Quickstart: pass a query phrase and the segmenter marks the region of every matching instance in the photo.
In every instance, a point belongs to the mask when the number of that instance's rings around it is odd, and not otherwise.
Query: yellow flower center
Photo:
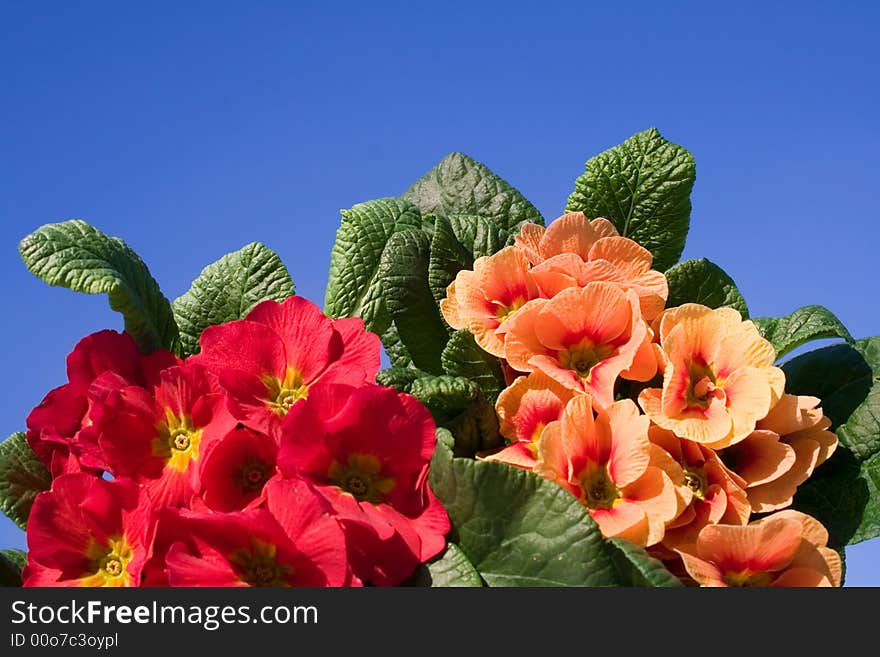
[[[765,587],[769,586],[773,579],[771,573],[761,572],[754,572],[747,570],[737,572],[729,571],[724,574],[723,579],[728,586],[733,587]]]
[[[108,539],[107,544],[103,545],[93,542],[87,550],[87,556],[89,560],[89,574],[79,580],[79,585],[85,587],[122,587],[132,585],[132,579],[127,571],[127,567],[133,557],[133,550],[124,537],[115,536]]]
[[[724,395],[723,389],[717,383],[716,377],[713,371],[708,365],[704,365],[697,362],[692,362],[689,367],[689,381],[687,390],[685,394],[686,402],[689,407],[697,406],[704,409],[708,407],[712,398],[717,398],[722,399]]]
[[[153,455],[166,460],[166,465],[180,472],[185,471],[193,460],[198,459],[202,430],[194,427],[189,416],[178,416],[170,409],[165,409],[166,420],[157,424],[157,437],[153,440],[152,449]]]
[[[500,303],[496,303],[497,308],[495,314],[496,318],[500,324],[507,320],[521,308],[526,303],[526,299],[522,297],[518,297],[509,305],[504,305]]]
[[[614,345],[599,345],[586,338],[576,345],[559,353],[558,359],[562,367],[574,371],[579,378],[585,381],[589,381],[592,369],[597,365],[611,356],[615,350]]]
[[[614,483],[609,474],[606,467],[590,467],[582,473],[579,479],[580,486],[584,494],[584,504],[591,509],[611,509],[620,497],[620,491]]]
[[[263,380],[267,390],[266,404],[279,416],[284,417],[294,404],[307,396],[308,387],[303,381],[302,375],[295,369],[288,367],[283,380],[273,377],[267,377]]]
[[[702,469],[694,468],[684,468],[685,485],[691,490],[696,498],[700,499],[704,499],[706,490],[708,486],[708,481],[705,474]]]
[[[295,570],[289,565],[277,563],[277,549],[275,545],[256,538],[251,538],[251,549],[241,548],[235,551],[228,556],[230,562],[234,567],[240,580],[254,587],[272,587],[289,586],[288,580]]]
[[[381,503],[385,497],[395,486],[395,478],[381,476],[381,463],[376,456],[369,454],[352,454],[348,456],[346,466],[334,460],[328,471],[328,477],[331,482],[360,501],[367,501],[373,503]]]

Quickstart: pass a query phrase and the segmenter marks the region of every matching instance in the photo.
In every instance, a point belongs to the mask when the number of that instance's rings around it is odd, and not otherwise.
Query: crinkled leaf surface
[[[621,235],[633,239],[652,252],[654,259],[654,268],[663,271],[675,263],[681,255],[689,227],[691,207],[690,195],[695,179],[695,164],[692,155],[685,149],[664,139],[654,127],[634,135],[622,143],[588,160],[584,174],[576,180],[574,190],[568,199],[566,211],[582,211],[590,218],[605,217],[614,223]]]
[[[228,254],[203,269],[188,291],[176,299],[172,305],[176,321],[180,330],[180,356],[188,356],[199,352],[199,337],[204,329],[210,326],[243,318],[251,308],[260,302],[269,299],[281,301],[294,294],[294,285],[285,266],[276,253],[263,244],[254,242],[237,251]]]
[[[744,319],[749,317],[747,303],[733,280],[722,268],[705,258],[682,261],[665,271],[669,287],[669,294],[666,306],[671,308],[686,303],[698,303],[712,308],[731,307],[739,311]]]
[[[158,348],[174,348],[179,334],[171,306],[141,258],[121,239],[109,236],[82,220],[71,220],[63,222],[44,225],[24,238],[19,245],[20,255],[30,271],[50,285],[66,287],[72,290],[92,294],[108,294],[110,307],[123,315],[126,332],[132,335],[142,351],[149,352]]]
[[[0,509],[21,528],[25,529],[31,507],[37,494],[50,488],[52,476],[28,445],[24,433],[19,432],[13,434],[0,444]]]
[[[841,338],[851,343],[853,339],[849,332],[836,316],[823,306],[815,305],[811,305],[802,307],[787,315],[778,318],[762,317],[753,319],[764,338],[772,343],[777,353],[777,358],[781,358],[801,345],[813,340],[828,338]]]

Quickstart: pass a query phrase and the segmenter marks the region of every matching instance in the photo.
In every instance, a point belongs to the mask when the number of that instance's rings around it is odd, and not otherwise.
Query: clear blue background
[[[821,303],[835,312],[857,337],[880,333],[877,293],[878,64],[878,3],[658,3],[576,2],[322,3],[260,2],[40,3],[6,1],[0,4],[0,271],[4,287],[5,316],[0,328],[5,377],[0,432],[22,430],[26,415],[49,389],[65,381],[65,356],[82,336],[105,327],[122,328],[105,299],[49,287],[29,274],[16,254],[19,239],[42,224],[77,217],[125,240],[145,259],[169,299],[183,293],[204,265],[250,241],[262,241],[278,252],[292,273],[299,293],[321,304],[340,209],[368,199],[398,194],[451,150],[465,151],[516,185],[549,220],[558,215],[587,158],[652,125],[693,152],[697,163],[691,231],[684,256],[712,258],[734,276],[755,315],[782,315],[804,304]],[[848,549],[848,585],[880,585],[880,538]],[[0,518],[0,546],[24,546],[24,534]]]

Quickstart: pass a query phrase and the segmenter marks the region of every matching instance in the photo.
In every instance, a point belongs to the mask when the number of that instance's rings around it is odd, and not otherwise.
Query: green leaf
[[[717,265],[705,258],[682,261],[668,269],[665,273],[669,286],[669,294],[666,306],[673,307],[688,303],[698,303],[712,308],[731,307],[739,311],[744,319],[749,316],[746,302],[732,278]]]
[[[505,379],[499,359],[486,352],[478,345],[470,332],[462,330],[454,332],[441,355],[441,361],[444,371],[449,375],[466,378],[474,382],[480,387],[488,401],[494,404],[499,394],[505,387]]]
[[[494,449],[503,445],[494,405],[488,402],[479,386],[474,382],[464,378],[443,375],[418,378],[411,383],[409,392],[423,403],[431,411],[437,426],[449,429],[455,438],[455,455],[460,456],[472,456],[478,452]]]
[[[82,220],[71,220],[64,222],[44,225],[24,238],[18,246],[21,258],[32,273],[51,285],[91,294],[108,293],[111,308],[121,313],[125,322],[125,331],[130,333],[144,353],[160,348],[173,348],[179,335],[169,300],[163,295],[142,259],[121,239],[108,236]]]
[[[380,338],[385,351],[393,368],[403,368],[416,369],[411,356],[400,338],[398,330],[392,321],[388,328],[381,334]]]
[[[826,338],[842,338],[850,343],[854,339],[837,317],[827,309],[818,305],[811,305],[802,307],[787,315],[778,318],[760,317],[752,320],[759,329],[764,338],[772,343],[777,353],[777,358],[781,358],[788,353],[809,341]]]
[[[2,549],[0,552],[0,587],[19,587],[22,585],[21,572],[26,564],[27,558],[26,553],[20,550],[14,549]]]
[[[385,302],[399,336],[415,367],[433,374],[442,373],[440,356],[450,336],[429,287],[427,278],[430,253],[430,240],[422,230],[405,230],[392,235],[383,254],[379,269],[379,279],[385,292]]]
[[[455,543],[449,543],[445,551],[439,556],[419,568],[410,580],[409,584],[413,586],[447,587],[482,587],[483,583],[479,574],[461,549]]]
[[[543,225],[543,219],[537,209],[518,191],[484,165],[461,153],[453,153],[448,155],[436,166],[411,186],[401,197],[418,206],[423,214],[431,213],[449,216],[457,214],[479,215],[490,219],[500,228],[512,235],[517,232],[523,223],[530,222]]]
[[[612,538],[607,541],[613,562],[617,568],[619,576],[626,586],[641,587],[682,587],[682,583],[678,578],[668,571],[661,561],[651,556],[642,548],[628,541],[617,538]]]
[[[175,318],[180,330],[180,356],[188,356],[199,352],[199,336],[206,327],[241,319],[259,302],[270,299],[280,302],[294,294],[294,285],[286,268],[276,253],[261,243],[253,242],[236,251],[228,254],[204,268],[186,293],[176,299],[172,305]]]
[[[410,393],[413,382],[419,378],[432,376],[417,369],[402,367],[392,367],[378,372],[376,378],[376,382],[380,385],[394,388],[400,392]]]
[[[689,227],[691,207],[690,194],[695,178],[695,164],[692,155],[685,149],[664,139],[655,128],[651,128],[596,156],[587,161],[585,173],[576,180],[574,190],[568,199],[566,211],[581,211],[591,218],[604,217],[613,222],[622,236],[631,238],[650,250],[654,257],[653,268],[663,271],[677,261],[683,249]]]
[[[839,445],[833,456],[799,487],[794,502],[794,507],[819,519],[829,531],[832,547],[839,547],[880,536],[880,379],[877,355],[880,338],[875,337],[848,344],[833,345],[802,354],[784,363],[782,368],[786,375],[786,391],[792,394],[813,395],[821,398],[823,411],[832,421],[832,428],[839,438]]]
[[[0,509],[21,528],[25,529],[31,507],[37,494],[50,488],[51,482],[51,475],[29,446],[24,433],[19,432],[13,434],[0,444]]]
[[[445,297],[447,288],[454,280],[459,271],[472,269],[477,258],[490,255],[503,248],[508,238],[508,234],[487,218],[473,215],[456,215],[449,218],[441,216],[435,218],[428,273],[428,280],[434,297],[438,302]]]
[[[379,271],[381,261],[391,238],[400,231],[422,228],[422,219],[418,208],[406,201],[394,198],[384,198],[357,204],[350,209],[341,211],[342,219],[336,235],[336,240],[332,250],[324,309],[325,313],[334,318],[359,316],[364,320],[367,330],[382,335],[390,327],[391,319],[385,307],[382,281]]]

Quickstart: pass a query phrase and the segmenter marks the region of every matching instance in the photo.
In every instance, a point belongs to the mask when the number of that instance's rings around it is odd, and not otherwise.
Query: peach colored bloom
[[[741,479],[754,512],[764,513],[781,509],[790,505],[798,486],[808,479],[816,467],[828,459],[837,447],[837,436],[829,430],[831,423],[819,407],[820,400],[814,397],[790,395],[786,394],[757,425],[756,430],[742,441],[722,451],[720,455],[725,465]]]
[[[828,535],[824,527],[813,518],[792,509],[775,513],[745,526],[709,525],[702,530],[697,541],[695,554],[680,552],[685,567],[692,578],[702,586],[713,587],[747,586],[801,587],[840,586],[842,575],[841,559],[835,551],[827,547]]]
[[[718,449],[727,447],[747,437],[783,394],[784,375],[780,369],[773,366],[775,352],[771,344],[762,338],[752,321],[743,321],[738,311],[730,308],[713,309],[697,304],[685,304],[664,312],[659,321],[659,342],[667,360],[662,388],[646,389],[639,396],[639,403],[654,423],[673,432],[678,436]]]
[[[454,329],[465,329],[471,332],[480,346],[494,356],[504,357],[504,337],[497,330],[528,301],[539,297],[539,291],[530,273],[528,260],[520,250],[512,246],[503,249],[492,255],[479,258],[475,261],[473,270],[461,270],[447,289],[447,296],[440,302],[440,309],[447,323]]]
[[[540,438],[546,426],[552,422],[560,419],[566,404],[576,393],[540,371],[536,371],[526,376],[518,378],[500,394],[496,403],[496,409],[500,425],[500,433],[507,438],[510,444],[499,451],[484,457],[485,460],[501,461],[526,469],[532,469],[536,460]]]
[[[589,222],[583,213],[567,213],[551,222],[547,228],[527,223],[516,237],[516,244],[526,255],[533,265],[532,274],[539,286],[543,296],[551,297],[567,287],[583,287],[587,282],[602,280],[616,283],[625,290],[633,289],[638,296],[643,316],[649,322],[663,310],[668,294],[667,280],[662,273],[651,269],[653,258],[649,251],[632,240],[621,236],[608,220],[600,217]]]
[[[604,536],[624,538],[642,546],[654,545],[663,539],[666,524],[681,510],[675,484],[666,472],[676,467],[664,451],[650,443],[647,436],[648,422],[631,400],[618,401],[603,409],[592,409],[590,395],[576,395],[566,406],[562,419],[547,425],[539,443],[539,458],[533,472],[556,482],[576,496],[586,507]]]
[[[651,332],[640,313],[637,295],[632,291],[625,292],[615,285],[607,282],[591,282],[582,288],[567,288],[553,298],[533,300],[506,323],[505,356],[514,369],[527,372],[540,370],[567,388],[590,393],[603,406],[612,403],[614,385],[618,377],[642,381],[650,380],[656,374],[656,361],[651,343]]]
[[[669,523],[662,544],[669,548],[684,548],[693,546],[701,529],[710,524],[746,525],[751,512],[746,493],[742,488],[738,479],[728,471],[712,449],[685,439],[680,439],[669,431],[652,424],[648,433],[651,442],[666,451],[683,471],[685,484],[679,491],[684,490],[684,509],[675,520]]]

